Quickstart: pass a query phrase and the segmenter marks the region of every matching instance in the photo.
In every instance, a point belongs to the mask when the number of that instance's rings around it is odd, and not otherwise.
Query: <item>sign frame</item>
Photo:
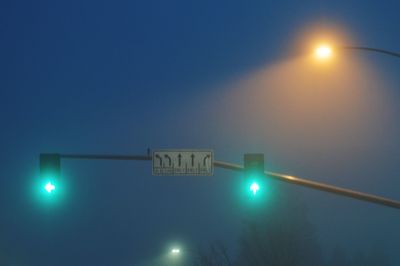
[[[212,149],[157,149],[152,152],[152,175],[157,176],[213,176],[214,170],[214,153]]]

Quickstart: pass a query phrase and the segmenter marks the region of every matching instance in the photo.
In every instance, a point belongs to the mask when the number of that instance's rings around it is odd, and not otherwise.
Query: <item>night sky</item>
[[[210,177],[186,177],[151,176],[151,162],[62,160],[62,197],[51,204],[36,191],[39,177],[39,154],[45,152],[119,154],[146,154],[147,149],[184,148],[214,149],[215,159],[241,164],[245,152],[261,152],[265,154],[267,169],[400,200],[400,66],[399,58],[362,51],[347,51],[336,56],[331,66],[321,66],[304,58],[312,49],[311,44],[321,36],[345,45],[357,45],[400,51],[398,1],[87,1],[2,1],[0,7],[0,265],[58,266],[79,265],[155,265],[173,243],[194,249],[207,246],[212,241],[223,241],[234,256],[246,208],[238,195],[243,178],[241,174],[219,169]],[[301,196],[325,256],[339,245],[351,253],[377,245],[383,248],[394,265],[400,265],[400,210],[393,209],[279,182],[287,191]]]

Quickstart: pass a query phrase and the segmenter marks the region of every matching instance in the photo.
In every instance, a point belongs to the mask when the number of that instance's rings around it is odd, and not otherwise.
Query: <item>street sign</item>
[[[153,152],[152,161],[152,171],[153,175],[162,175],[173,176],[177,175],[200,176],[208,176],[213,175],[213,162],[214,158],[212,150],[195,150],[183,149],[181,150],[178,149],[174,150],[157,150]]]

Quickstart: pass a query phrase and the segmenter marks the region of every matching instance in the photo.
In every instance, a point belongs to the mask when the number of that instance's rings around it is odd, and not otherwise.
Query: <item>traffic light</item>
[[[244,154],[244,169],[245,177],[247,180],[249,185],[249,189],[254,196],[256,196],[259,191],[262,190],[261,186],[262,180],[264,177],[264,154],[256,153],[258,154],[252,153],[248,154]]]
[[[48,193],[53,193],[54,190],[56,190],[57,185],[59,182],[61,176],[60,161],[60,155],[58,154],[40,154],[39,162],[40,166],[40,177],[43,182],[42,181],[42,186],[44,190]]]

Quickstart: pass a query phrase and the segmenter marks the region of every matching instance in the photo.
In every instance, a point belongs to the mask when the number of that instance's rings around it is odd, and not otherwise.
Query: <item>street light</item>
[[[318,46],[317,47],[314,52],[317,59],[324,60],[330,58],[332,55],[332,49],[329,45],[323,44],[322,44]]]
[[[187,247],[176,244],[177,245],[174,245],[170,248],[168,253],[166,259],[168,262],[167,266],[168,265],[189,265],[189,261],[193,259],[196,259],[198,255],[196,251],[191,249]]]
[[[171,254],[176,255],[180,253],[180,249],[178,248],[174,248],[172,249],[171,250]]]

